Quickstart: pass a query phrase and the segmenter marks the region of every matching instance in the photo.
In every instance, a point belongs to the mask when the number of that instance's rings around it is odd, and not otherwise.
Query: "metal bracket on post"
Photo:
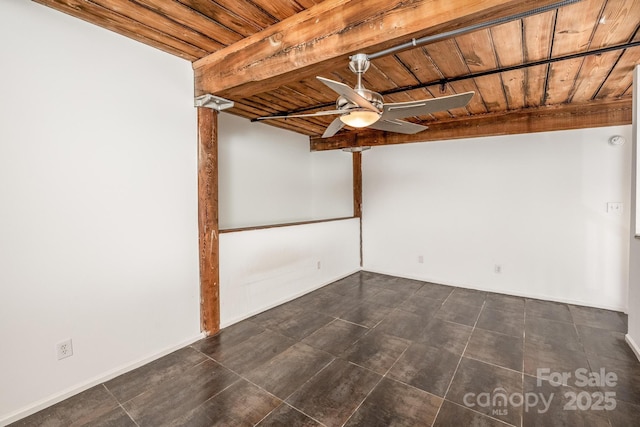
[[[215,110],[220,111],[230,108],[234,106],[234,102],[226,99],[209,94],[205,94],[200,96],[196,97],[194,101],[195,107],[199,107],[210,108]]]
[[[362,152],[371,149],[371,146],[356,146],[352,147],[348,147],[342,148],[342,151],[347,152],[353,153],[358,152]]]

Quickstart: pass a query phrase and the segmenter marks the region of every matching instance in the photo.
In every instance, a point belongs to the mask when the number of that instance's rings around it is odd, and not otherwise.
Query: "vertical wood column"
[[[362,234],[362,152],[358,151],[352,153],[353,168],[353,201],[354,207],[353,212],[353,216],[360,219],[360,266],[363,266]]]
[[[207,335],[212,335],[218,332],[220,328],[219,274],[219,237],[218,214],[218,152],[217,119],[218,112],[210,108],[200,107],[198,111],[198,213],[199,235],[200,286],[201,308],[201,330]]]
[[[358,151],[352,153],[353,169],[353,201],[354,205],[353,216],[356,217],[361,218],[362,214],[362,153]]]

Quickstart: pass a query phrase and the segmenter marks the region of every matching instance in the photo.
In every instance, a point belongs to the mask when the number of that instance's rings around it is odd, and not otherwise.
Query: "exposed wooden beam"
[[[179,39],[160,30],[117,13],[110,9],[86,0],[33,0],[36,2],[83,20],[89,22],[169,53],[191,61],[205,56],[208,52],[183,40]]]
[[[220,323],[219,292],[219,236],[218,213],[218,162],[217,111],[202,107],[198,109],[198,212],[199,234],[200,284],[201,306],[201,330],[207,335],[212,335],[219,331]]]
[[[408,1],[402,0],[368,0],[365,4],[357,0],[326,0],[313,7],[284,20],[264,30],[194,62],[196,94],[211,93],[231,98],[244,97],[276,88],[288,82],[318,74],[335,66],[335,60],[342,60],[345,68],[348,56],[356,52],[373,52],[406,42],[411,39],[432,35],[553,4],[558,0],[489,0],[481,1],[455,0]]]
[[[310,142],[312,151],[318,151],[363,146],[374,146],[480,137],[529,133],[632,124],[632,101],[629,97],[611,101],[594,101],[582,104],[567,104],[480,115],[429,124],[429,129],[413,135],[409,135],[372,131],[342,133],[330,138],[311,137]]]

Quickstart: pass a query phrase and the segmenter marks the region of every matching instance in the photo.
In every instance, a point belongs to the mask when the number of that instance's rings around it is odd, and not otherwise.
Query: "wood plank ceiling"
[[[346,128],[332,138],[319,138],[334,116],[272,120],[267,123],[309,136],[313,150],[490,135],[631,123],[632,70],[640,61],[640,0],[584,0],[570,5],[375,59],[364,77],[364,86],[384,95],[385,102],[401,102],[471,91],[477,92],[467,107],[407,119],[431,127],[418,135],[403,135]],[[332,109],[337,95],[314,78],[319,75],[354,86],[356,77],[348,69],[348,56],[360,52],[370,53],[422,36],[458,28],[555,2],[551,1],[486,1],[450,0],[444,1],[340,0],[34,0],[195,63],[196,95],[209,92],[235,101],[230,112],[250,119],[274,114]]]

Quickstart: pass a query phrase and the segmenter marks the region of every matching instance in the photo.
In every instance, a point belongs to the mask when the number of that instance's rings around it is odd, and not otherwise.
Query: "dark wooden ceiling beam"
[[[362,146],[375,146],[481,137],[530,133],[632,124],[632,103],[631,96],[623,99],[591,102],[580,104],[568,104],[525,109],[514,111],[478,115],[460,119],[431,123],[428,130],[414,135],[406,135],[374,131],[348,132],[342,133],[330,138],[310,137],[311,151],[320,151]]]
[[[335,59],[346,62],[349,55],[359,51],[370,52],[387,48],[410,40],[512,15],[546,5],[554,4],[558,0],[488,0],[481,2],[470,2],[466,0],[440,0],[407,2],[403,0],[368,0],[365,5],[358,0],[326,0],[313,7],[283,20],[260,32],[194,62],[196,94],[211,93],[232,98],[245,97],[272,89],[333,67]]]
[[[166,17],[184,27],[183,32],[188,28],[196,28],[197,32],[225,46],[234,43],[245,37],[243,35],[228,28],[185,5],[174,1],[167,1],[159,2],[156,0],[136,0],[140,5],[162,17]]]
[[[207,51],[155,28],[146,25],[87,0],[33,0],[36,2],[75,17],[102,27],[161,50],[191,61],[206,55]]]
[[[524,100],[524,72],[528,69],[551,64],[562,63],[591,56],[599,57],[610,52],[618,52],[622,59],[613,67],[616,72],[612,77],[611,73],[607,80],[618,79],[623,87],[622,91],[613,96],[609,96],[608,99],[621,98],[632,78],[632,71],[640,56],[640,34],[635,39],[627,43],[545,59],[533,62],[517,63],[474,73],[452,72],[452,63],[458,64],[455,68],[459,70],[463,60],[459,58],[451,61],[456,55],[450,55],[447,67],[447,74],[453,76],[447,77],[440,76],[432,80],[421,79],[421,83],[379,91],[385,98],[386,102],[401,102],[409,99],[395,100],[393,94],[401,94],[412,95],[411,92],[424,91],[411,100],[425,98],[425,92],[427,98],[449,95],[466,91],[478,91],[475,81],[481,77],[498,75],[504,81],[517,78],[518,82],[509,82],[511,88],[518,86],[519,92],[509,94],[515,98],[519,98],[522,104]],[[333,101],[286,110],[282,107],[292,104],[284,102],[273,104],[274,110],[270,110],[268,115],[284,115],[305,113],[336,105]],[[451,51],[455,41],[449,40],[428,46],[430,50],[438,46],[436,57],[447,57],[446,51]],[[487,109],[478,110],[477,105],[485,105],[480,96],[474,96],[466,108],[472,110],[472,114],[486,113]],[[466,110],[461,108],[450,111],[454,117],[467,116]],[[436,119],[448,119],[452,116],[446,111],[433,114]],[[366,86],[379,87],[386,87],[379,78],[374,83],[368,82]],[[336,72],[332,75],[340,80],[345,80]],[[455,85],[461,82],[467,83],[463,88]],[[323,93],[324,88],[314,89],[319,93]],[[519,103],[516,108],[508,108],[512,110],[523,108]],[[462,90],[451,91],[448,86],[458,89],[466,89]],[[372,66],[369,72],[375,71],[376,67]],[[407,78],[399,80],[407,82]],[[585,102],[590,99],[585,99],[580,102]],[[307,81],[314,82],[315,78]],[[381,63],[380,58],[376,62]],[[505,88],[505,92],[511,92]],[[564,104],[559,102],[554,104]]]

